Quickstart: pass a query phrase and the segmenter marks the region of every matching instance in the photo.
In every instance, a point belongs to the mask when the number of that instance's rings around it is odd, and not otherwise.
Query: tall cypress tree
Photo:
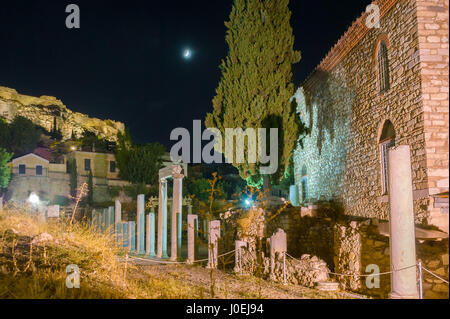
[[[294,37],[290,23],[291,13],[288,7],[289,0],[234,0],[229,22],[224,22],[227,29],[225,38],[229,48],[228,55],[222,62],[220,66],[222,74],[213,102],[213,112],[207,114],[205,122],[206,127],[214,127],[219,129],[224,137],[225,128],[255,128],[278,128],[279,160],[279,166],[276,176],[281,178],[288,165],[298,138],[300,127],[297,119],[295,106],[290,100],[294,93],[292,65],[298,62],[301,56],[300,52],[293,49]],[[241,177],[247,180],[248,185],[261,185],[261,177],[259,173],[259,162],[255,164],[239,163],[232,164],[239,169]]]

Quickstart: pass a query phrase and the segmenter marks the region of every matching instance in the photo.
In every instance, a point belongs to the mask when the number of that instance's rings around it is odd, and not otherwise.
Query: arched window
[[[383,125],[379,141],[380,146],[381,160],[381,168],[382,172],[381,176],[382,180],[382,190],[383,194],[387,194],[389,185],[388,184],[388,152],[389,148],[395,146],[395,130],[393,125],[390,120],[386,120]]]
[[[377,56],[377,66],[378,74],[379,92],[383,92],[389,89],[390,85],[389,73],[389,69],[388,50],[385,42],[381,41],[378,47]]]
[[[305,203],[308,197],[308,182],[307,169],[305,165],[302,166],[301,175],[301,190],[302,202]]]

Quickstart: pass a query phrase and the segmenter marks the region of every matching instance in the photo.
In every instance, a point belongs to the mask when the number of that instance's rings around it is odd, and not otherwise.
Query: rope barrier
[[[152,259],[142,258],[134,256],[129,256],[129,258],[131,258],[139,260],[151,262],[165,264],[187,264],[187,261],[179,261],[181,262],[171,261],[158,260]],[[217,258],[219,258],[230,254],[235,252],[235,250],[233,250],[228,252],[217,256]],[[192,262],[194,263],[207,261],[210,259],[208,258],[204,258],[206,259],[196,260]]]
[[[422,266],[423,271],[424,270],[433,276],[437,278],[447,284],[449,284],[449,281],[446,280],[439,276],[435,274],[429,270]]]
[[[339,276],[358,277],[372,277],[378,275],[383,275],[390,274],[394,272],[400,271],[411,268],[416,267],[418,266],[416,265],[412,265],[399,269],[375,274],[344,274],[328,271],[328,273]],[[286,254],[287,256],[297,261],[302,261],[298,259],[293,257],[287,253]],[[321,270],[318,268],[310,267],[310,269],[317,270]]]

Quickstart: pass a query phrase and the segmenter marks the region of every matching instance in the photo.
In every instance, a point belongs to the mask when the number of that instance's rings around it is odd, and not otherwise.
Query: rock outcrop
[[[55,129],[61,132],[63,141],[69,139],[73,136],[76,138],[80,137],[84,131],[92,132],[101,138],[111,141],[116,141],[118,132],[124,132],[125,127],[123,123],[110,120],[101,120],[97,118],[92,118],[84,114],[72,111],[65,106],[61,100],[51,96],[34,97],[20,94],[14,89],[0,86],[0,117],[5,118],[8,122],[12,121],[15,116],[22,116],[29,119],[34,123],[45,128],[49,132]]]

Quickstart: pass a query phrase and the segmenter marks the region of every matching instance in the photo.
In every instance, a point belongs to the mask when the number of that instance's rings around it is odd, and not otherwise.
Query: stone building
[[[77,165],[77,179],[78,185],[87,181],[90,169],[93,175],[94,193],[94,202],[106,202],[111,200],[109,193],[109,188],[112,187],[129,185],[128,181],[119,180],[119,171],[117,167],[114,154],[93,152],[74,151],[65,155],[56,163],[51,160],[50,152],[47,153],[37,148],[34,152],[15,158],[10,162],[12,178],[7,190],[6,199],[16,201],[22,202],[26,201],[31,192],[37,193],[41,200],[54,204],[66,205],[70,191],[70,175],[67,164],[69,160],[75,160]]]
[[[334,272],[347,275],[336,277],[342,288],[384,298],[391,292],[392,275],[380,276],[380,289],[369,289],[364,277],[350,275],[367,274],[367,267],[377,266],[381,272],[393,271],[392,258],[392,237],[389,220],[389,173],[388,150],[394,146],[408,145],[410,150],[414,218],[416,225],[408,233],[414,233],[416,246],[416,262],[422,261],[423,266],[447,280],[449,275],[449,217],[448,212],[449,166],[449,5],[447,0],[377,0],[372,3],[379,8],[379,25],[372,28],[370,10],[356,19],[307,79],[301,85],[294,96],[300,118],[309,130],[294,153],[294,171],[296,188],[303,207],[284,214],[278,222],[288,233],[288,250],[297,255],[313,253],[326,261]],[[427,273],[423,278],[424,298],[448,298],[448,285]]]
[[[436,226],[448,233],[449,145],[449,50],[448,45],[449,31],[448,0],[379,0],[372,2],[379,7],[380,15],[379,28],[366,26],[369,13],[363,13],[348,29],[298,90],[295,95],[301,120],[309,127],[310,133],[304,137],[303,147],[298,147],[294,153],[295,171],[295,180],[299,197],[303,203],[312,203],[323,200],[336,200],[343,204],[344,212],[348,215],[389,220],[387,175],[388,169],[387,150],[394,145],[409,145],[411,150],[412,180],[416,223]]]

